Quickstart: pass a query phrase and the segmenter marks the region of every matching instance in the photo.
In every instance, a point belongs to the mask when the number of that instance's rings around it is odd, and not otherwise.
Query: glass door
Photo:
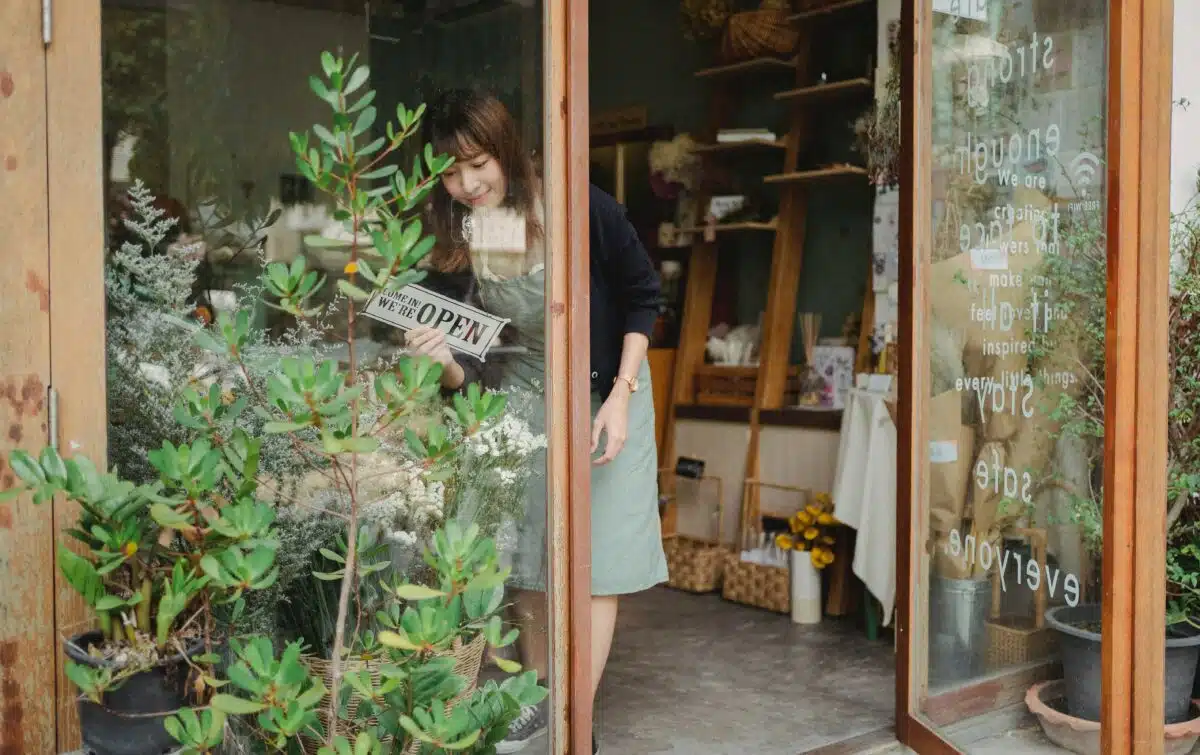
[[[1141,45],[1160,36],[1158,8],[1143,15],[1130,4],[1095,0],[1014,3],[991,0],[906,2],[906,94],[907,244],[912,251],[904,291],[903,425],[901,491],[910,498],[902,516],[902,628],[897,720],[902,739],[921,752],[984,750],[1001,741],[1022,751],[1055,751],[1054,734],[1077,724],[1105,742],[1106,752],[1128,752],[1134,684],[1144,691],[1162,684],[1161,653],[1151,646],[1136,669],[1135,615],[1162,628],[1165,548],[1151,533],[1165,517],[1166,455],[1145,439],[1165,427],[1164,405],[1133,400],[1140,390],[1166,390],[1165,375],[1137,375],[1139,357],[1165,360],[1165,322],[1137,313],[1137,292],[1166,282],[1165,257],[1140,240],[1136,229],[1165,225],[1165,206],[1137,197],[1129,186],[1166,177],[1139,173],[1138,154],[1162,158],[1142,129],[1151,112],[1161,120],[1170,99],[1138,88],[1148,69]],[[1000,711],[1025,706],[1043,725],[1043,731],[1014,731]],[[1159,689],[1145,725],[1151,741],[1162,737]],[[1148,450],[1135,466],[1134,440]],[[1145,589],[1149,597],[1135,605],[1134,593]]]
[[[568,591],[588,574],[565,541],[586,551],[587,531],[567,531],[570,521],[587,522],[587,458],[590,414],[568,402],[588,395],[587,373],[566,368],[587,351],[586,321],[564,316],[564,302],[587,285],[585,172],[568,181],[566,124],[581,115],[558,107],[570,86],[586,85],[586,70],[566,76],[568,19],[585,28],[565,2],[363,2],[339,0],[100,0],[60,7],[53,25],[63,42],[85,39],[83,64],[59,69],[50,89],[61,127],[50,136],[60,161],[96,181],[64,181],[53,203],[64,209],[75,198],[104,218],[82,236],[81,300],[104,329],[93,350],[62,353],[92,371],[92,415],[71,415],[80,437],[100,439],[81,449],[139,483],[157,478],[150,450],[188,442],[193,428],[179,422],[179,402],[261,403],[229,428],[263,440],[255,484],[274,517],[277,578],[232,614],[216,616],[225,637],[265,636],[281,648],[298,642],[311,673],[354,673],[380,645],[410,652],[422,603],[461,613],[460,632],[422,643],[466,681],[454,704],[503,689],[517,706],[483,734],[506,751],[566,752],[567,696],[588,685],[587,654],[568,654],[568,632],[586,633],[586,614],[572,610]],[[301,383],[331,369],[353,390],[348,423],[329,430],[290,402]],[[459,590],[489,591],[496,581],[498,601],[460,606]],[[457,547],[479,573],[448,575],[462,563],[443,557]],[[97,99],[67,96],[89,80],[100,84]],[[427,735],[440,725],[430,706],[421,722]],[[417,736],[402,726],[391,737]],[[344,710],[340,730],[354,723]]]

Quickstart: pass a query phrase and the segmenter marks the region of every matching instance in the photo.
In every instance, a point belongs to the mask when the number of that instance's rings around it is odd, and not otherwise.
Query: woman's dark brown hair
[[[541,237],[543,230],[535,212],[538,183],[531,156],[523,149],[517,126],[506,107],[495,96],[467,89],[441,91],[428,105],[423,122],[423,141],[432,145],[435,154],[447,154],[459,161],[468,161],[485,152],[498,161],[506,181],[506,194],[502,205],[515,209],[526,217],[529,243]],[[455,234],[467,209],[458,206],[439,180],[430,196],[426,210],[437,242],[428,259],[430,266],[441,272],[456,272],[469,268],[470,260],[467,242]]]

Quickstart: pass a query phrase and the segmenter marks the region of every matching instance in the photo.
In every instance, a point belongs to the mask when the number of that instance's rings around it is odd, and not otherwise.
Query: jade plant
[[[423,411],[440,397],[441,366],[428,359],[403,356],[365,371],[356,348],[356,326],[369,299],[422,280],[418,264],[434,245],[418,217],[435,183],[453,160],[423,146],[406,175],[396,162],[420,124],[423,108],[397,107],[395,122],[379,126],[367,66],[325,52],[309,86],[332,111],[331,122],[290,138],[300,172],[329,198],[349,240],[310,236],[305,243],[344,256],[343,274],[334,287],[302,257],[266,264],[261,275],[265,305],[347,348],[342,361],[297,354],[251,365],[247,350],[257,336],[246,306],[209,322],[184,322],[199,346],[233,368],[232,382],[183,391],[172,412],[187,442],[167,442],[147,456],[159,479],[135,485],[79,456],[65,459],[49,448],[36,457],[17,450],[9,461],[20,482],[6,497],[27,493],[39,504],[61,495],[79,505],[79,522],[70,534],[84,545],[83,556],[62,548],[58,562],[95,613],[104,638],[96,650],[120,661],[98,670],[73,666],[72,677],[87,697],[102,704],[107,691],[171,653],[186,655],[194,707],[172,712],[163,725],[188,753],[213,753],[226,737],[229,715],[248,723],[259,751],[297,751],[300,739],[319,740],[322,755],[398,752],[491,752],[523,705],[539,702],[547,692],[514,663],[494,658],[508,677],[476,688],[473,674],[456,671],[456,657],[467,644],[502,648],[515,641],[516,630],[505,633],[499,618],[507,572],[500,569],[494,544],[474,527],[448,522],[437,531],[424,559],[432,577],[413,582],[373,556],[376,536],[361,515],[373,502],[362,468],[370,456],[388,453],[387,439],[402,437],[406,465],[430,483],[449,478],[461,445],[503,417],[506,397],[474,387],[454,396],[442,414]],[[342,548],[321,551],[336,568],[313,575],[340,585],[332,648],[313,649],[294,641],[279,651],[270,636],[229,636],[247,593],[269,587],[276,578],[276,512],[289,505],[342,522]],[[302,499],[313,492],[259,472],[273,437],[284,438],[332,496]],[[367,580],[378,580],[387,592],[373,618],[361,598]],[[330,657],[329,687],[314,674],[304,656],[314,650]],[[253,436],[238,419],[253,411],[262,436]],[[226,647],[235,660],[222,670],[219,652]]]

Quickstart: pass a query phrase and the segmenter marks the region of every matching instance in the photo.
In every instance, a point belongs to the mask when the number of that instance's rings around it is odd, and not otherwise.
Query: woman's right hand
[[[420,326],[405,332],[405,345],[413,356],[427,356],[440,365],[447,367],[455,361],[453,355],[446,342],[444,333],[439,329]]]
[[[465,380],[465,373],[454,357],[446,342],[444,332],[438,329],[421,326],[405,332],[405,345],[413,356],[426,356],[443,367],[441,382],[445,388],[458,389]]]

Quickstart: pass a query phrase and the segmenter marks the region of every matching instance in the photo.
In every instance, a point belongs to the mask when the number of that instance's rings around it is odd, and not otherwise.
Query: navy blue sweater
[[[591,376],[592,391],[604,398],[610,393],[618,373],[624,336],[630,333],[639,333],[649,337],[662,310],[660,281],[651,259],[626,215],[625,209],[614,198],[591,184],[589,197],[590,233],[590,300]]]

